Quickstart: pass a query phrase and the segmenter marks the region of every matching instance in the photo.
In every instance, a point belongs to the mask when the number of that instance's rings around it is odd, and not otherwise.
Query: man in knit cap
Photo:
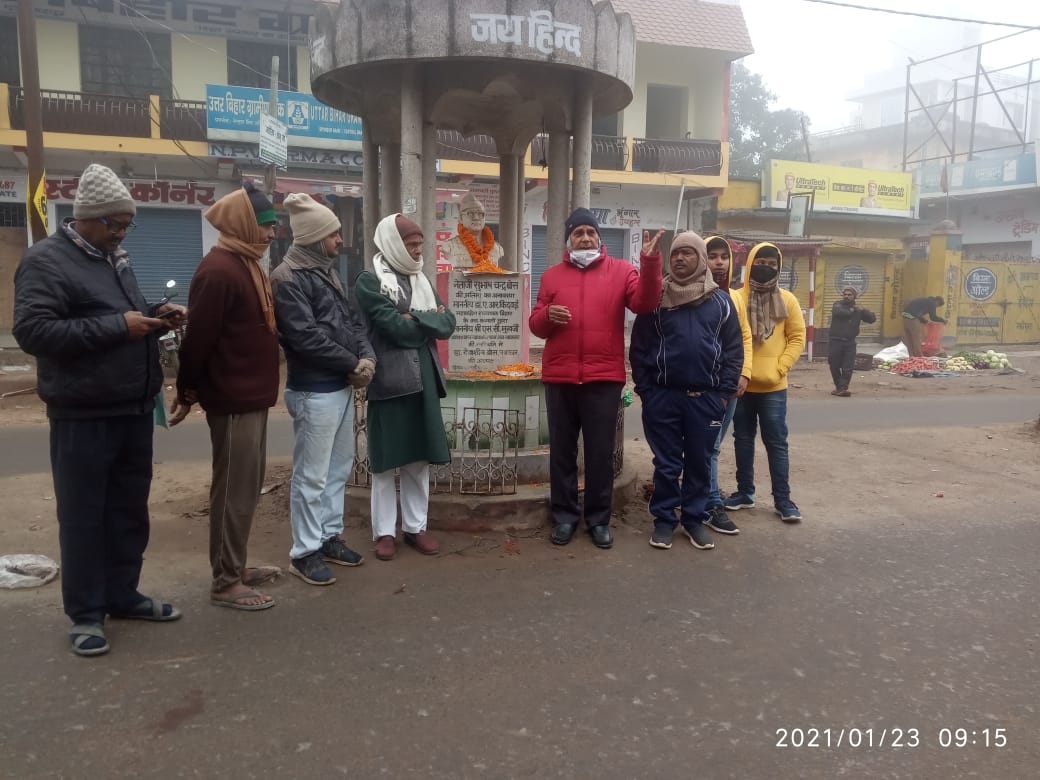
[[[342,541],[345,487],[354,463],[354,389],[367,386],[375,371],[375,357],[360,316],[348,300],[335,267],[342,241],[340,221],[333,212],[306,194],[289,194],[284,199],[294,239],[282,262],[271,274],[277,325],[287,364],[286,406],[293,420],[295,439],[290,497],[292,540],[290,573],[313,585],[330,585],[336,581],[326,562],[347,566],[359,566],[364,559]]]
[[[486,214],[484,206],[472,193],[467,192],[459,204],[460,214],[460,221],[457,228],[457,234],[444,243],[442,248],[449,262],[457,269],[466,269],[478,266],[497,265],[504,253],[502,246],[496,241],[491,228],[486,225]]]
[[[263,610],[274,605],[273,599],[253,588],[271,576],[270,568],[246,568],[248,539],[265,472],[268,409],[276,403],[279,383],[279,351],[272,292],[261,262],[275,236],[276,213],[268,197],[248,184],[218,200],[204,216],[221,233],[217,243],[202,260],[192,280],[189,293],[192,320],[180,348],[177,394],[170,411],[170,425],[181,423],[196,401],[205,411],[212,442],[213,472],[210,493],[210,558],[212,569],[211,604],[247,611]]]
[[[609,525],[612,508],[614,438],[622,391],[626,378],[624,346],[625,308],[637,314],[651,312],[659,305],[661,294],[661,257],[658,246],[663,230],[652,236],[645,230],[639,270],[626,260],[610,258],[600,240],[598,223],[592,211],[578,207],[565,222],[566,248],[562,262],[549,268],[542,276],[537,301],[529,319],[530,331],[545,341],[542,365],[550,441],[550,502],[553,521],[552,544],[565,545],[571,541],[583,516],[593,544],[602,550],[612,548],[613,540]],[[578,435],[583,436],[585,465],[584,507],[578,505]]]
[[[184,322],[185,308],[171,303],[150,307],[141,293],[122,241],[134,227],[135,205],[126,187],[109,168],[91,163],[80,177],[71,219],[26,252],[15,274],[14,336],[22,349],[37,358],[38,393],[47,406],[60,545],[64,610],[73,623],[71,637],[74,653],[85,656],[101,655],[110,649],[104,630],[105,616],[162,621],[176,620],[181,614],[170,604],[144,596],[137,589],[149,533],[148,499],[152,474],[154,400],[162,385],[157,334]]]
[[[369,326],[370,336],[379,364],[368,390],[368,437],[371,475],[371,512],[376,558],[390,561],[396,554],[397,496],[395,486],[395,469],[399,470],[403,541],[425,555],[437,555],[440,545],[427,530],[429,494],[429,465],[449,463],[450,459],[439,402],[446,396],[446,383],[434,340],[449,338],[455,329],[455,315],[444,306],[423,271],[423,232],[417,223],[401,214],[392,214],[377,223],[375,243],[379,251],[372,260],[373,270],[361,272],[356,283],[356,298]]]

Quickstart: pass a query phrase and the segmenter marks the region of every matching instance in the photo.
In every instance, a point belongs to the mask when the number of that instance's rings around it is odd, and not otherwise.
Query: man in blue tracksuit
[[[694,232],[678,234],[672,242],[669,274],[664,278],[660,306],[651,313],[637,315],[631,336],[630,359],[635,387],[642,400],[644,433],[654,456],[654,493],[648,505],[654,524],[650,545],[660,549],[670,549],[675,529],[679,524],[697,549],[711,549],[715,546],[704,525],[710,488],[711,455],[727,405],[737,389],[743,363],[743,340],[737,312],[728,295],[719,289],[707,267],[705,241]]]

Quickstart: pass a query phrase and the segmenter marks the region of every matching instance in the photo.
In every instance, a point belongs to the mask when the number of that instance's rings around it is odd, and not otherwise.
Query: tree
[[[752,72],[740,63],[734,63],[731,74],[729,125],[730,160],[729,172],[731,176],[761,177],[766,160],[773,158],[806,160],[802,140],[802,121],[810,122],[803,112],[790,109],[773,110],[771,106],[778,98],[765,85],[760,75]]]

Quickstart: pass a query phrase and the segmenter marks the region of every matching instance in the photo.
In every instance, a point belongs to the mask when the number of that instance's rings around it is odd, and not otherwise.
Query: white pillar
[[[379,170],[380,202],[380,216],[384,217],[401,210],[401,144],[388,143],[380,146]]]
[[[363,200],[364,264],[370,271],[372,259],[377,251],[374,242],[374,232],[380,217],[380,203],[379,182],[380,172],[378,147],[371,136],[371,129],[367,121],[363,121],[362,153],[363,157]]]
[[[401,211],[404,215],[416,220],[421,220],[423,181],[422,155],[423,151],[423,94],[421,77],[417,68],[413,65],[403,68],[401,83]]]
[[[549,136],[548,204],[546,246],[548,267],[561,262],[564,249],[564,223],[570,212],[569,191],[570,169],[570,135],[563,131],[552,131]]]
[[[591,155],[592,111],[593,99],[591,91],[583,91],[575,96],[574,143],[572,206],[589,208],[591,195]]]
[[[500,154],[499,193],[500,206],[499,229],[499,239],[504,251],[504,255],[501,262],[502,267],[507,270],[517,270],[516,254],[517,236],[517,163],[516,156],[510,153]]]
[[[526,180],[525,171],[526,167],[525,154],[519,154],[517,158],[517,199],[516,204],[517,226],[517,238],[514,269],[519,272],[523,272],[523,250],[525,226],[525,210]]]
[[[437,250],[436,237],[436,175],[437,143],[436,128],[432,123],[424,121],[422,136],[422,191],[420,211],[420,222],[424,235],[424,273],[433,281],[436,277]]]

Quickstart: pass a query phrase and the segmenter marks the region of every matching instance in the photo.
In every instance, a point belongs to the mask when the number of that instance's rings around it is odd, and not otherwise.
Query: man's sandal
[[[173,621],[179,619],[183,614],[172,605],[156,599],[146,598],[128,612],[110,615],[116,619],[134,619],[161,622]]]
[[[211,594],[210,600],[212,605],[245,611],[258,611],[267,609],[273,607],[275,603],[273,599],[268,601],[264,601],[259,604],[249,604],[239,603],[241,599],[254,598],[263,598],[264,594],[251,589],[234,594],[221,595],[215,594]]]
[[[253,588],[275,580],[282,575],[282,569],[276,566],[246,567],[242,580],[243,584]]]
[[[75,654],[82,656],[95,656],[107,653],[110,649],[102,626],[94,624],[75,624],[70,631],[70,638],[73,645],[72,649]]]

